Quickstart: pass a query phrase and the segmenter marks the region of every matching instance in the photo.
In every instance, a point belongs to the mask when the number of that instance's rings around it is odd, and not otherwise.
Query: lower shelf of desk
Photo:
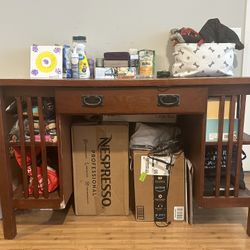
[[[20,186],[14,191],[13,204],[14,208],[25,209],[61,209],[65,208],[67,202],[59,195],[59,191],[57,189],[55,192],[49,193],[49,197],[45,198],[41,196],[38,198],[31,197],[25,198],[24,199],[22,186]]]

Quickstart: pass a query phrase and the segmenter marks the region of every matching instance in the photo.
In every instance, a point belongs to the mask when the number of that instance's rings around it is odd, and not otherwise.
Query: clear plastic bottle
[[[79,56],[77,50],[76,52],[76,48],[73,48],[73,51],[71,55],[71,66],[72,74],[72,78],[76,79],[79,78]]]
[[[75,51],[78,53],[79,61],[79,65],[78,70],[79,74],[79,78],[83,79],[86,78],[90,78],[90,71],[88,61],[86,55],[86,37],[84,36],[73,36],[73,51]]]

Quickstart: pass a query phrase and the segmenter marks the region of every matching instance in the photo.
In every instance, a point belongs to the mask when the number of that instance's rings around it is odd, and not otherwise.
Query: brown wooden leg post
[[[247,226],[247,235],[250,236],[250,206],[248,209],[248,213]]]
[[[8,152],[6,123],[5,108],[3,95],[3,91],[0,87],[0,193],[1,203],[3,218],[3,230],[5,239],[13,239],[16,235],[16,223],[14,211],[13,207],[13,203],[12,196],[13,198],[12,181],[11,174],[9,157],[8,156]]]

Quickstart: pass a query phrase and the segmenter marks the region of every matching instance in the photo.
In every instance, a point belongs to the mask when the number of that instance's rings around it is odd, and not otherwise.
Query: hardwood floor
[[[209,250],[222,249],[238,250],[239,249],[250,249],[250,238],[246,234],[247,208],[217,209],[196,209],[193,226],[185,223],[175,223],[166,228],[158,228],[153,223],[141,222],[136,222],[132,214],[127,217],[123,216],[115,217],[75,216],[71,205],[68,210],[59,211],[39,210],[33,210],[17,211],[18,236],[13,240],[4,240],[2,234],[2,226],[0,221],[0,250],[40,250],[44,249],[57,250],[73,250],[96,249],[100,250],[105,249],[156,249],[160,250],[171,249]],[[246,180],[250,188],[250,174],[248,174]]]

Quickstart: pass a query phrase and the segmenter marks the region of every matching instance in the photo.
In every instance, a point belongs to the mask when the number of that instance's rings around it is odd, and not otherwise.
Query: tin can
[[[145,50],[141,50],[138,52],[139,56],[139,73],[140,77],[144,77],[149,78],[154,77],[155,65],[155,51],[153,50],[149,50],[143,49]]]

